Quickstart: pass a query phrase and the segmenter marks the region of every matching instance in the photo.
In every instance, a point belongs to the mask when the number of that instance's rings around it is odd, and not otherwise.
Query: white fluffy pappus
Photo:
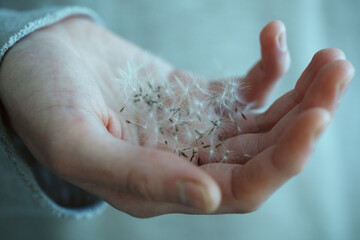
[[[226,161],[232,153],[222,145],[221,135],[225,131],[234,130],[241,134],[241,127],[235,116],[241,115],[245,118],[243,112],[246,108],[239,93],[242,87],[241,80],[233,78],[224,79],[221,83],[209,84],[198,76],[187,74],[186,79],[175,76],[168,78],[162,77],[155,73],[146,71],[146,65],[135,67],[129,63],[126,68],[118,69],[118,80],[121,81],[119,117],[135,130],[138,137],[137,144],[147,147],[168,150],[198,165],[200,154],[206,151],[207,162],[218,161]]]

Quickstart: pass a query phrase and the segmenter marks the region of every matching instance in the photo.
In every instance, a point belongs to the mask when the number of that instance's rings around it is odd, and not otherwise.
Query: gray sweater
[[[48,171],[34,159],[21,141],[11,130],[6,118],[6,110],[2,107],[0,112],[1,114],[0,127],[0,217],[11,216],[19,214],[24,215],[28,214],[44,216],[54,214],[60,217],[88,218],[102,211],[106,205],[103,201],[92,195],[76,187],[57,177]],[[101,23],[101,20],[95,12],[87,8],[81,7],[49,7],[30,11],[16,11],[8,9],[0,9],[0,65],[7,51],[16,43],[29,34],[43,27],[48,26],[72,15],[85,15],[97,22]]]

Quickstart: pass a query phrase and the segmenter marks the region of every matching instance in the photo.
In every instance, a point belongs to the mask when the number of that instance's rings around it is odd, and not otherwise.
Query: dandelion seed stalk
[[[226,79],[218,89],[212,90],[205,88],[204,84],[200,84],[200,78],[193,76],[193,78],[183,80],[176,77],[174,82],[151,73],[140,74],[139,68],[132,69],[130,63],[127,69],[119,69],[119,77],[123,79],[124,85],[120,91],[124,99],[129,99],[125,102],[120,102],[119,118],[124,118],[129,127],[137,128],[139,136],[147,136],[142,142],[143,146],[154,147],[165,146],[166,149],[181,157],[188,159],[191,162],[199,158],[199,151],[209,151],[211,156],[223,159],[228,157],[227,149],[225,149],[219,137],[223,130],[227,128],[234,128],[235,131],[239,131],[239,123],[232,117],[240,113],[243,119],[247,120],[245,115],[238,105],[238,101],[242,97],[238,95],[241,84],[234,79]]]

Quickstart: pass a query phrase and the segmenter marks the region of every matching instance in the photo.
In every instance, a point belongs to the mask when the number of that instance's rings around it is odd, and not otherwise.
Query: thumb
[[[206,173],[202,169],[171,153],[139,146],[133,145],[111,135],[105,127],[88,127],[83,126],[70,134],[76,138],[68,140],[66,144],[71,151],[64,151],[63,159],[66,159],[65,167],[59,167],[68,170],[65,172],[60,170],[65,178],[74,181],[80,185],[93,184],[104,187],[118,190],[123,193],[129,193],[142,199],[152,201],[178,203],[208,212],[212,212],[216,210],[220,204],[221,200],[221,192],[216,182]]]

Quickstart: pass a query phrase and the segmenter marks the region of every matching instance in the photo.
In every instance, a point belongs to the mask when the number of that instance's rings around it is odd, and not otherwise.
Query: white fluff
[[[209,84],[203,82],[200,77],[190,76],[186,79],[180,79],[176,77],[170,79],[159,76],[155,73],[144,72],[145,66],[135,68],[129,63],[126,68],[119,69],[117,81],[121,81],[120,106],[119,117],[135,128],[139,139],[137,143],[147,147],[168,150],[197,164],[200,152],[206,152],[210,159],[222,159],[226,161],[230,152],[221,145],[219,134],[226,129],[230,128],[240,132],[241,128],[235,119],[244,109],[239,93],[242,82],[237,79],[229,78],[224,80],[221,85],[209,88]]]

